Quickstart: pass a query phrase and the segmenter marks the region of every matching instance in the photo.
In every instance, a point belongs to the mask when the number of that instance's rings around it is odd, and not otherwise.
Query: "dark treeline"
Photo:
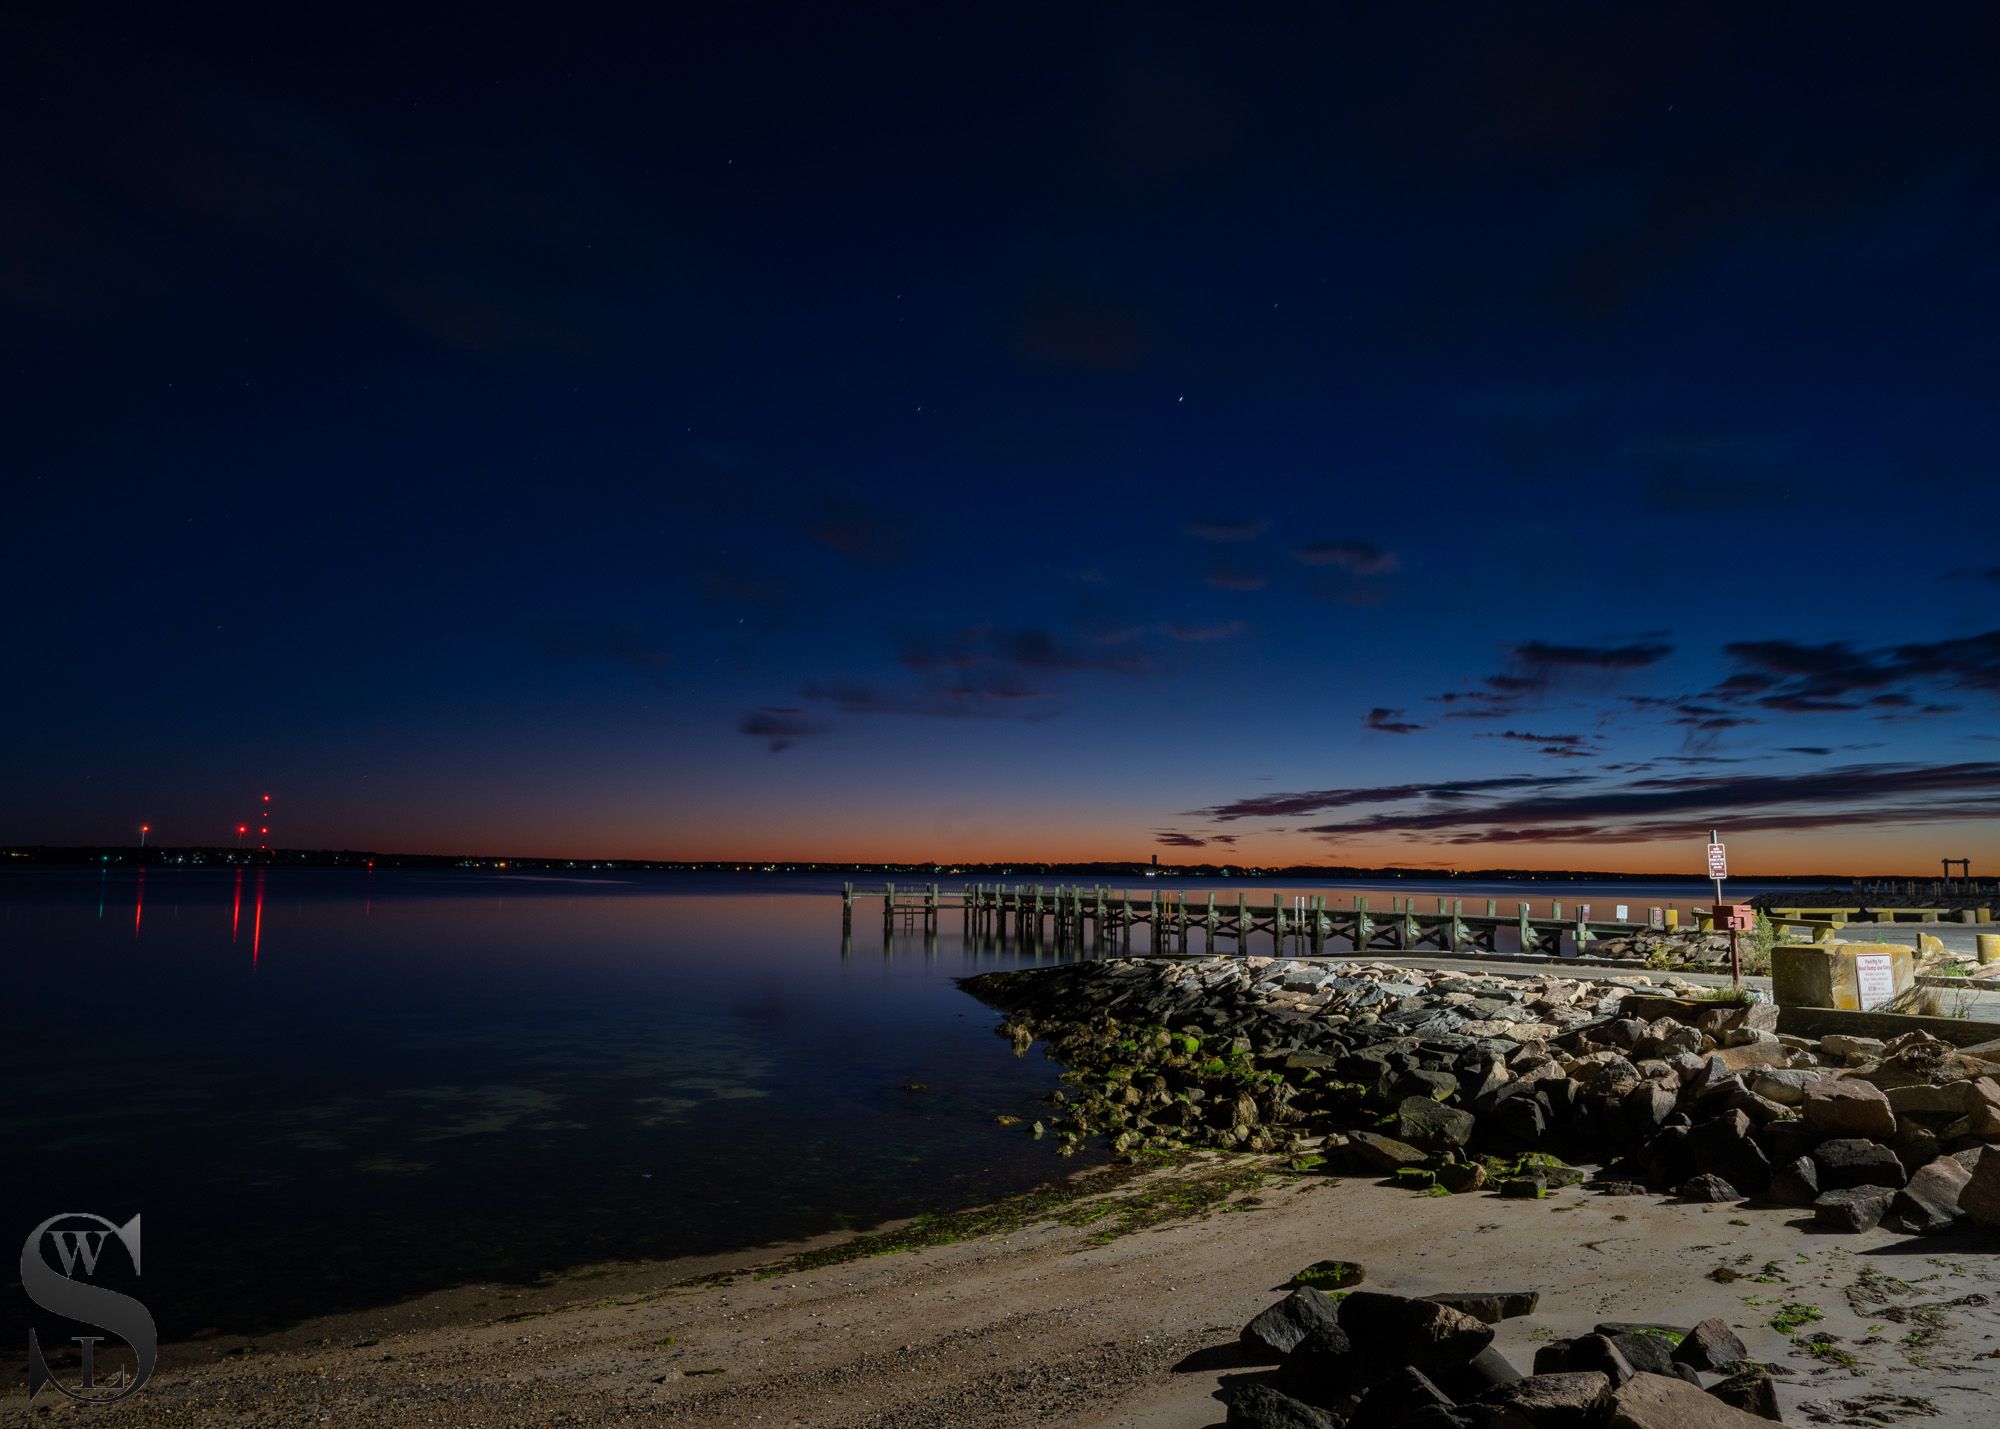
[[[811,873],[864,876],[1129,879],[1148,876],[1330,879],[1579,882],[1679,882],[1706,886],[1705,878],[1685,872],[1629,872],[1503,868],[1455,870],[1393,866],[1368,867],[1302,864],[1266,866],[1220,863],[1153,864],[1147,861],[1053,862],[1026,860],[995,862],[761,860],[582,858],[502,854],[442,854],[320,849],[241,849],[231,846],[30,846],[0,848],[0,859],[13,864],[165,866],[245,865],[299,867],[471,869],[554,871],[583,869],[710,873]],[[1856,875],[1822,874],[1754,876],[1757,882],[1820,886],[1849,884]],[[1882,873],[1870,878],[1908,877],[1913,875]]]

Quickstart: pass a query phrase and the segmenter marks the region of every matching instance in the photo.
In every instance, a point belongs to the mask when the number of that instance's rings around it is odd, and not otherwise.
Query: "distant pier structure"
[[[884,938],[907,929],[935,939],[941,918],[955,914],[968,943],[1009,940],[1026,947],[1130,951],[1136,938],[1151,953],[1248,952],[1253,940],[1266,940],[1273,953],[1320,954],[1330,948],[1358,953],[1427,951],[1468,954],[1501,952],[1502,931],[1512,931],[1512,952],[1559,957],[1567,944],[1579,951],[1591,942],[1643,932],[1653,921],[1597,917],[1592,904],[1551,903],[1548,916],[1532,915],[1526,902],[1503,914],[1496,899],[1483,899],[1483,911],[1467,911],[1465,899],[1437,897],[1435,909],[1419,906],[1418,898],[1390,896],[1387,907],[1372,907],[1369,895],[1353,895],[1351,907],[1337,908],[1327,895],[1271,893],[1267,903],[1239,890],[1234,896],[1152,888],[1142,895],[1100,886],[972,884],[950,893],[936,883],[859,891],[849,882],[842,887],[843,932],[851,937],[856,900],[880,900]]]

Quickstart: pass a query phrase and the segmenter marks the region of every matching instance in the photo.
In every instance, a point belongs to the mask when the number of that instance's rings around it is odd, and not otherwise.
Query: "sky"
[[[2000,10],[1777,4],[1746,6],[669,5],[644,18],[422,7],[19,17],[0,63],[0,324],[4,324],[8,697],[0,705],[0,842],[224,842],[271,792],[274,845],[668,858],[1075,859],[1699,871],[1707,828],[1724,827],[1742,873],[1934,871],[1944,856],[2000,865],[2000,105]]]

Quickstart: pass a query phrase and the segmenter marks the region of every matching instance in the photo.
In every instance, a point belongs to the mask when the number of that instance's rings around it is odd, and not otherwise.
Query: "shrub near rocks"
[[[1299,1170],[1343,1170],[1381,1176],[1434,1196],[1493,1192],[1538,1200],[1582,1179],[1568,1159],[1598,1161],[1601,1186],[1671,1192],[1710,1202],[1754,1198],[1814,1208],[1821,1225],[1857,1230],[1883,1222],[1923,1234],[1959,1222],[2000,1223],[2000,1173],[1958,1160],[2000,1139],[2000,1065],[1915,1032],[1890,1040],[1779,1037],[1767,1005],[1687,1004],[1636,985],[1645,979],[1584,979],[1418,970],[1356,960],[1321,963],[1254,958],[1118,959],[966,979],[966,987],[1007,1013],[999,1031],[1023,1051],[1039,1039],[1066,1069],[1051,1123],[1064,1152],[1097,1135],[1123,1156],[1192,1146],[1290,1154]],[[1968,1174],[1944,1169],[1917,1175],[1947,1157]]]

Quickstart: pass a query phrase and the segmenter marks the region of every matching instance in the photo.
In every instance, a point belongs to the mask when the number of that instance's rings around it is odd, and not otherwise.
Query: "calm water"
[[[968,953],[949,914],[933,949],[906,935],[885,951],[877,916],[858,906],[854,948],[843,949],[833,880],[657,875],[547,879],[489,873],[15,870],[0,876],[0,954],[16,1007],[0,1057],[0,1131],[11,1171],[0,1190],[8,1246],[58,1210],[145,1217],[145,1298],[168,1339],[208,1327],[246,1329],[474,1280],[523,1279],[592,1260],[715,1252],[993,1198],[1077,1167],[995,1117],[1033,1114],[1059,1070],[1037,1054],[1021,1060],[991,1030],[996,1016],[954,986],[956,975],[1034,962],[1033,955]],[[1436,885],[1458,897],[1584,897],[1596,903],[1699,900],[1699,888]],[[1,1296],[0,1343],[18,1344],[23,1295]],[[1192,892],[1243,885],[1162,879]],[[1253,884],[1252,900],[1268,906],[1274,886]]]
[[[959,949],[882,951],[878,921],[870,950],[843,957],[837,899],[659,876],[626,882],[310,871],[154,871],[10,873],[0,879],[0,951],[16,1010],[0,1053],[0,1136],[11,1171],[0,1191],[9,1246],[58,1210],[145,1217],[144,1297],[169,1338],[209,1326],[246,1327],[471,1280],[524,1277],[588,1260],[725,1250],[991,1198],[1075,1167],[994,1117],[1033,1111],[1059,1070],[1038,1056],[1020,1059],[990,1030],[996,1018],[951,981],[975,968]],[[3,1298],[9,1318],[25,1309],[19,1291]]]

